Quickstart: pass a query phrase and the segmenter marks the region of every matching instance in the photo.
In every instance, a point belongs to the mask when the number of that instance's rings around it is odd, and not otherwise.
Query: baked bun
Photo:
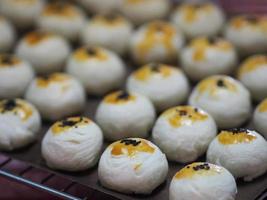
[[[8,100],[1,100],[0,103],[0,149],[2,150],[9,151],[23,147],[29,144],[35,140],[37,132],[41,129],[41,119],[39,113],[35,107],[31,104],[21,99],[10,99]]]
[[[102,185],[107,188],[121,192],[126,193],[149,194],[158,186],[165,180],[168,172],[168,163],[165,155],[161,152],[159,148],[152,143],[150,141],[138,138],[128,138],[115,142],[108,146],[102,155],[100,159],[98,170],[98,177]]]
[[[230,171],[236,178],[242,178],[246,181],[250,181],[259,176],[263,174],[267,171],[267,143],[265,139],[259,134],[255,131],[239,128],[241,129],[235,129],[225,130],[221,131],[217,137],[213,140],[209,146],[207,153],[207,161],[224,167]]]
[[[237,188],[236,183],[234,177],[230,174],[228,170],[222,167],[208,163],[199,162],[195,162],[186,166],[176,173],[171,182],[169,190],[169,200],[187,200],[191,199],[198,200],[213,200],[217,199],[224,200],[234,200],[237,192]]]

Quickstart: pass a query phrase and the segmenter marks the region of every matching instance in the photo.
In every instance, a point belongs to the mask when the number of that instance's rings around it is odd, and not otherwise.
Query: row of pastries
[[[44,120],[53,122],[42,139],[41,152],[48,167],[56,170],[71,171],[79,171],[89,169],[98,164],[98,178],[102,186],[120,192],[131,194],[149,194],[167,179],[169,161],[186,165],[174,175],[169,186],[169,200],[191,199],[208,200],[235,200],[237,188],[235,179],[241,178],[249,182],[267,172],[267,55],[267,18],[262,16],[235,16],[227,22],[223,11],[212,3],[194,4],[183,3],[171,11],[170,22],[161,19],[170,13],[171,3],[166,0],[76,0],[79,6],[61,1],[48,3],[42,0],[0,0],[0,29],[0,149],[5,152],[24,147],[35,141]],[[86,95],[93,95],[101,98],[93,119],[83,116],[87,100],[92,97]],[[127,78],[127,53],[136,67]],[[241,128],[252,118],[254,130]],[[206,162],[196,162],[202,155],[206,155]],[[14,27],[25,34],[19,39]],[[87,19],[86,11],[96,15]],[[104,140],[110,144],[103,152]],[[77,49],[71,50],[74,43],[80,45]],[[258,104],[253,112],[252,101]],[[178,60],[182,68],[176,67]],[[124,85],[126,90],[118,90]],[[244,56],[248,57],[239,64]],[[29,27],[38,29],[29,31]]]

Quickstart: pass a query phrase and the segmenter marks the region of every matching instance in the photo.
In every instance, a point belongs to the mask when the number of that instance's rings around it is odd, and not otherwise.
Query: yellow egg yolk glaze
[[[198,109],[191,106],[178,106],[165,111],[162,115],[162,116],[167,118],[170,125],[173,127],[177,128],[184,125],[190,125],[196,122],[201,121],[205,121],[208,117],[208,115],[201,110]]]
[[[55,84],[65,83],[71,79],[72,78],[68,75],[63,73],[54,73],[47,76],[39,77],[36,80],[37,87],[38,86],[44,88],[48,87],[50,84],[57,83]]]
[[[69,18],[76,17],[78,15],[77,11],[73,5],[71,4],[61,2],[57,2],[55,3],[51,3],[47,4],[43,11],[42,15],[47,16],[67,17]]]
[[[126,155],[127,156],[132,157],[139,153],[150,153],[150,154],[154,153],[155,149],[155,148],[150,145],[147,140],[141,139],[124,139],[122,140],[111,144],[111,154],[114,156]],[[138,166],[137,167],[138,169]]]
[[[116,91],[118,92],[114,92],[108,95],[104,98],[104,102],[107,103],[111,104],[115,104],[119,105],[124,104],[130,102],[132,102],[136,100],[136,96],[133,95],[128,93],[129,92],[121,91]]]
[[[165,48],[169,56],[175,58],[173,57],[177,56],[175,50],[175,44],[173,44],[173,40],[175,37],[177,33],[175,27],[168,23],[161,21],[157,21],[150,23],[147,27],[143,40],[137,45],[137,50],[138,50],[142,60],[144,60],[145,57],[149,52],[152,49],[157,45],[160,44]]]
[[[100,48],[94,47],[84,47],[75,51],[73,56],[74,56],[75,59],[82,62],[85,61],[89,61],[87,60],[94,59],[100,61],[104,61],[108,59],[108,55]]]
[[[93,23],[99,24],[112,27],[114,26],[118,26],[126,23],[126,21],[122,16],[116,15],[98,15],[94,17],[91,21]]]
[[[262,101],[258,107],[259,112],[266,112],[267,110],[267,99],[266,99]]]
[[[68,131],[79,127],[86,126],[90,124],[91,120],[85,117],[69,117],[69,118],[56,122],[51,128],[51,130],[54,135],[58,135],[66,131]]]
[[[221,131],[219,135],[216,137],[218,137],[218,141],[222,144],[227,145],[243,143],[247,143],[251,142],[257,138],[255,134],[254,135],[251,131],[244,129],[232,129],[234,130],[222,131]]]
[[[20,59],[14,56],[6,54],[0,54],[0,68],[3,67],[13,67],[13,66],[18,64],[21,63]]]
[[[238,17],[234,17],[230,22],[230,26],[234,27],[236,29],[241,29],[245,27],[246,27],[259,30],[264,32],[267,33],[267,17],[259,16],[254,16],[250,17],[244,16],[236,16]]]
[[[26,103],[22,100],[16,99],[13,99],[9,100],[4,100],[0,101],[0,113],[4,114],[5,113],[11,113],[17,116],[23,121],[25,121],[31,117],[33,112],[31,107]]]
[[[27,35],[25,38],[26,42],[30,45],[35,45],[40,43],[51,37],[52,35],[51,33],[47,33],[39,31],[34,31],[36,32],[32,32],[28,34]]]
[[[238,72],[238,77],[241,78],[244,74],[252,72],[257,69],[262,67],[266,67],[267,69],[267,56],[263,55],[256,55],[251,57],[246,60],[245,61],[241,66]]]
[[[183,168],[175,174],[175,179],[189,179],[200,176],[211,176],[216,175],[222,173],[223,169],[221,167],[207,163],[197,162],[190,164]]]

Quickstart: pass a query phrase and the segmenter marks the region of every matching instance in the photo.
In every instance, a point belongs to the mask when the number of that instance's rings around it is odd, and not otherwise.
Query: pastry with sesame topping
[[[255,127],[255,129],[267,139],[267,107],[267,98],[265,98],[256,108],[254,112],[253,119],[253,123]]]
[[[261,16],[253,16],[239,15],[241,16],[236,16],[232,18],[226,26],[224,36],[230,41],[234,44],[240,54],[244,56],[247,55],[259,53],[265,53],[267,50],[267,17],[263,15]]]
[[[151,142],[147,140],[139,138],[126,138],[115,142],[109,145],[103,153],[100,159],[98,169],[98,177],[102,185],[106,188],[125,193],[129,194],[133,193],[138,194],[149,194],[158,186],[165,181],[168,171],[168,164],[167,160],[165,156],[158,147]]]
[[[35,70],[39,74],[46,74],[61,70],[65,64],[66,60],[70,53],[70,47],[67,41],[61,36],[44,31],[37,30],[26,34],[19,42],[16,48],[16,54],[22,58],[23,58],[30,62]]]
[[[213,200],[217,199],[224,200],[234,200],[237,193],[237,188],[235,180],[231,173],[226,169],[220,166],[208,163],[200,162],[196,162],[186,166],[177,172],[172,179],[169,189],[169,200]]]
[[[96,120],[102,129],[104,134],[104,137],[109,140],[112,141],[128,137],[139,137],[143,138],[148,137],[149,132],[153,125],[155,118],[155,110],[153,105],[151,101],[146,97],[140,94],[131,92],[121,91],[117,91],[106,95],[99,105],[96,112]]]
[[[83,44],[91,46],[100,46],[106,48],[115,52],[121,55],[123,55],[128,51],[129,43],[131,36],[133,28],[132,24],[128,20],[122,16],[114,14],[110,14],[108,15],[97,15],[92,18],[87,22],[82,31],[81,35]]]
[[[46,163],[50,168],[68,171],[79,171],[87,169],[93,167],[97,162],[99,158],[103,142],[103,135],[101,129],[94,122],[87,118],[80,116],[75,117],[70,117],[54,123],[47,132],[43,139],[42,144],[42,155],[45,159]]]
[[[150,62],[175,63],[177,61],[177,57],[184,43],[184,38],[180,31],[176,29],[176,27],[170,23],[163,21],[153,21],[139,27],[132,35],[130,42],[130,51],[132,58],[136,63],[141,64],[146,64]]]
[[[106,49],[99,47],[92,47],[86,46],[88,47],[82,47],[73,52],[67,62],[66,71],[70,74],[76,77],[84,86],[88,94],[98,95],[102,95],[112,90],[120,88],[121,84],[123,83],[126,71],[125,66],[121,58],[115,53]]]
[[[157,120],[153,128],[152,134],[152,138],[155,143],[166,155],[168,159],[173,161],[185,163],[195,161],[199,156],[203,155],[206,151],[210,142],[216,137],[217,131],[216,123],[210,115],[201,109],[191,106],[178,106],[169,109],[161,114]]]
[[[153,20],[160,19],[164,18],[168,13],[170,9],[171,5],[169,0],[121,0],[121,4],[119,7],[120,12],[129,19],[136,25],[140,25],[144,23],[146,23]]]
[[[179,28],[183,31],[187,38],[192,38],[200,36],[214,36],[218,34],[222,29],[224,24],[225,18],[223,11],[218,7],[214,4],[210,2],[205,2],[203,3],[184,3],[175,9],[171,17],[171,21]]]
[[[210,144],[207,153],[207,161],[224,167],[230,171],[236,178],[242,178],[246,181],[250,181],[263,174],[267,171],[267,142],[260,134],[255,131],[250,130],[243,128],[233,128],[235,129],[222,130],[217,136]]]
[[[43,8],[43,9],[39,17],[38,16],[37,24],[40,29],[59,34],[71,41],[75,41],[79,39],[80,34],[83,27],[84,26],[86,17],[84,12],[77,6],[67,1],[53,1],[49,3]]]
[[[17,27],[21,29],[26,29],[35,25],[37,17],[39,16],[44,5],[45,1],[46,0],[1,0],[0,3],[0,13],[10,20]]]
[[[16,33],[14,28],[12,24],[5,18],[1,16],[0,17],[0,53],[6,52],[10,51],[13,46],[15,42],[16,37]]]
[[[193,90],[189,98],[189,104],[195,106],[199,107],[203,109],[209,113],[215,120],[219,128],[232,128],[240,126],[248,119],[251,113],[251,105],[250,94],[248,90],[238,81],[234,79],[229,76],[221,75],[215,75],[207,78],[199,82]]]
[[[71,115],[76,114],[82,111],[85,105],[86,98],[84,89],[81,83],[75,78],[70,75],[62,73],[55,73],[45,76],[40,76],[34,79],[27,90],[25,97],[28,101],[32,103],[37,107],[41,114],[43,118],[49,120],[53,121],[58,120]]]
[[[234,70],[237,64],[237,54],[233,45],[228,41],[222,38],[215,38],[199,37],[192,40],[189,45],[184,48],[181,53],[181,65],[188,76],[194,81],[198,81],[209,76],[219,74],[231,74]]]
[[[0,101],[0,149],[2,150],[9,151],[23,147],[27,146],[35,140],[37,134],[41,127],[41,120],[40,115],[37,109],[33,105],[26,101],[21,99],[7,99]]]
[[[183,72],[179,68],[172,66],[164,64],[156,63],[151,63],[143,66],[135,71],[128,77],[127,82],[127,89],[130,91],[139,93],[144,95],[148,97],[153,103],[156,109],[160,112],[166,109],[179,104],[184,103],[189,93],[189,84],[187,79]]]
[[[24,94],[27,88],[34,77],[34,72],[30,64],[27,62],[21,59],[16,56],[9,54],[1,54],[0,52],[0,98],[11,98],[22,97]]]
[[[241,65],[238,71],[237,75],[239,80],[248,88],[251,93],[252,98],[256,101],[260,101],[267,97],[267,55],[255,55],[246,59]]]

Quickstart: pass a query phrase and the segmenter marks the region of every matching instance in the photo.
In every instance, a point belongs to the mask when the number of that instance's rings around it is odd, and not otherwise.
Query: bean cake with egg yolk
[[[212,3],[184,3],[175,10],[174,11],[171,17],[171,21],[179,28],[183,31],[187,38],[192,38],[200,36],[215,36],[220,32],[223,27],[225,21],[225,17],[223,11],[218,7]]]
[[[63,170],[68,171],[79,171],[84,170],[90,168],[94,166],[98,160],[103,143],[103,135],[101,129],[91,120],[85,117],[69,117],[53,124],[46,134],[42,142],[42,154],[45,159],[47,164],[50,168]]]
[[[147,137],[149,132],[153,125],[155,118],[155,110],[153,105],[151,101],[146,97],[140,94],[136,93],[121,91],[117,91],[106,95],[99,105],[96,112],[96,120],[102,129],[104,134],[105,138],[111,141],[129,137]]]
[[[174,176],[171,182],[169,190],[169,200],[186,200],[190,199],[205,200],[212,200],[216,199],[225,200],[234,200],[237,192],[237,188],[236,183],[234,178],[228,170],[220,166],[208,163],[199,162],[195,162],[186,166],[177,172]]]
[[[5,18],[1,16],[0,17],[0,53],[7,52],[11,49],[14,44],[16,37],[16,33],[14,28],[12,24]]]
[[[52,120],[52,121],[61,119],[64,117],[72,115],[81,112],[84,107],[86,99],[84,89],[80,82],[70,75],[62,73],[55,73],[45,76],[40,76],[34,79],[30,85],[27,91],[25,96],[27,100],[31,102],[37,107],[41,114],[43,118],[48,120]]]
[[[190,87],[187,79],[183,72],[179,69],[173,66],[164,64],[156,63],[151,63],[143,66],[135,71],[128,77],[127,82],[127,89],[130,91],[139,93],[144,95],[148,97],[153,103],[155,107],[158,111],[162,111],[173,106],[183,103],[186,99],[189,93],[189,89]]]
[[[169,63],[177,61],[177,56],[184,43],[184,38],[180,31],[177,30],[175,26],[170,23],[162,21],[158,21],[153,21],[143,25],[133,33],[130,43],[130,49],[133,60],[137,63],[141,64],[145,64],[149,62],[158,62]]]
[[[221,75],[214,75],[200,81],[193,90],[189,98],[189,104],[194,106],[199,107],[206,111],[213,117],[217,124],[218,128],[231,128],[239,126],[247,120],[250,115],[251,111],[251,105],[250,94],[248,90],[238,81],[234,79],[229,76]]]
[[[102,185],[107,188],[121,192],[126,193],[149,194],[166,179],[167,174],[168,170],[168,164],[167,160],[165,156],[156,145],[147,140],[139,138],[129,138],[114,142],[108,146],[102,155],[100,159],[98,170],[98,177]]]
[[[178,106],[169,109],[161,114],[157,120],[153,128],[152,134],[152,138],[155,143],[166,155],[168,159],[173,161],[185,163],[191,162],[195,160],[206,152],[208,146],[212,139],[216,137],[217,131],[216,123],[210,115],[201,109],[191,106]]]
[[[250,130],[242,128],[237,129],[222,130],[217,136],[210,144],[207,153],[207,161],[216,164],[220,165],[224,167],[230,171],[236,178],[242,178],[246,181],[250,181],[259,176],[263,174],[267,171],[267,143],[265,139],[261,135],[255,131]]]
[[[237,63],[237,54],[233,45],[228,41],[224,39],[220,38],[215,38],[199,37],[192,40],[189,45],[182,50],[181,57],[182,66],[186,73],[192,80],[197,81],[212,75],[221,74],[228,74],[232,73]]]
[[[1,54],[0,52],[0,98],[9,98],[7,99],[13,98],[22,97],[24,94],[27,88],[34,77],[34,72],[30,64],[14,55],[8,54]]]
[[[257,106],[254,112],[253,119],[253,123],[255,127],[256,130],[267,139],[267,126],[266,122],[267,118],[267,98],[266,98]]]
[[[2,150],[9,151],[23,147],[29,144],[35,140],[37,132],[41,129],[41,120],[40,115],[36,108],[31,104],[24,100],[19,99],[0,100],[0,149]]]
[[[95,47],[85,46],[87,47],[82,47],[76,50],[71,56],[68,60],[66,68],[67,72],[77,78],[84,86],[88,94],[98,95],[102,95],[112,90],[119,88],[123,82],[125,75],[125,65],[120,57],[116,54],[106,49],[99,47]]]

